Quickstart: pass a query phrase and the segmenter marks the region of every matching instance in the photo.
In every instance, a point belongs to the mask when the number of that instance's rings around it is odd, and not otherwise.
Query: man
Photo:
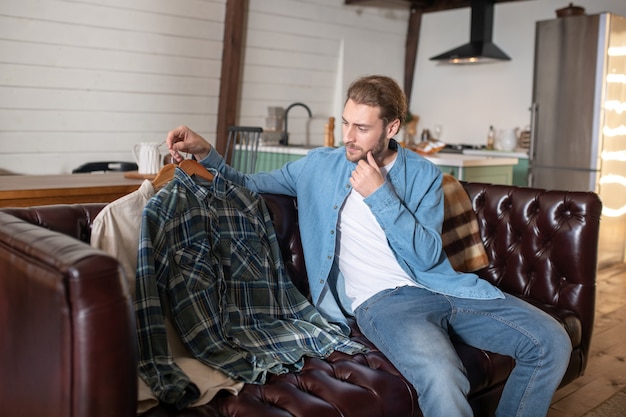
[[[345,316],[353,315],[364,335],[377,346],[418,391],[421,410],[426,417],[461,417],[474,415],[467,400],[469,384],[462,364],[450,340],[461,340],[469,345],[515,357],[516,365],[505,387],[496,416],[538,417],[546,414],[553,395],[568,365],[571,349],[570,341],[562,326],[545,313],[516,298],[506,294],[475,275],[455,272],[444,254],[440,235],[443,219],[442,173],[437,167],[417,154],[398,146],[393,137],[398,133],[407,110],[406,98],[396,81],[384,76],[367,76],[357,80],[349,87],[342,117],[343,148],[314,148],[306,157],[271,172],[244,175],[229,167],[208,142],[183,125],[169,132],[166,142],[175,161],[183,160],[179,152],[191,152],[205,167],[213,167],[228,179],[258,192],[285,194],[297,197],[301,235],[313,302],[329,320],[346,324]]]

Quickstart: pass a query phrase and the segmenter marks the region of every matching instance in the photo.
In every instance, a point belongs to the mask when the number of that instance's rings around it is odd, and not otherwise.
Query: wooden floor
[[[591,354],[584,376],[579,378],[567,386],[556,392],[548,417],[578,417],[602,402],[621,389],[626,385],[626,264],[621,263],[604,267],[599,271],[597,279],[597,292],[595,325],[591,345]]]

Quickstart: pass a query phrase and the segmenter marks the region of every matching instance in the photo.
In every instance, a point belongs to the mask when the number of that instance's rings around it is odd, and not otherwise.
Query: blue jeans
[[[554,391],[558,388],[569,362],[571,351],[570,339],[561,324],[545,313],[524,301],[507,294],[504,299],[484,300],[454,298],[415,287],[402,287],[378,293],[359,306],[354,313],[361,330],[413,385],[418,393],[420,407],[425,417],[472,417],[473,413],[467,400],[470,387],[462,364],[450,340],[460,341],[477,348],[510,356],[515,359],[516,364],[506,384],[496,412],[497,417],[539,417],[547,414]]]

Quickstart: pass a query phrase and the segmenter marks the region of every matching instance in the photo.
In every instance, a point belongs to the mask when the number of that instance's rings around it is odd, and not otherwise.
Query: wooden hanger
[[[173,163],[167,164],[157,173],[156,177],[152,180],[152,184],[155,190],[159,190],[165,185],[170,182],[174,175],[176,166],[178,166],[182,169],[189,175],[196,175],[209,181],[214,180],[214,175],[198,162],[192,159],[187,159],[182,161],[179,165]]]
[[[197,161],[193,159],[186,159],[181,162],[179,166],[189,175],[196,175],[209,181],[211,181],[214,179],[214,175],[209,171],[202,165]]]
[[[159,190],[168,183],[170,182],[174,175],[175,169],[177,165],[173,163],[171,163],[163,166],[152,181],[152,184],[155,190]]]

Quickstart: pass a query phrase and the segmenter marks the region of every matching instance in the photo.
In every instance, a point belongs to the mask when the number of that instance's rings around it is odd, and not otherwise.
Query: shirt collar
[[[210,195],[221,200],[225,200],[227,188],[226,181],[215,169],[211,168],[207,169],[213,174],[213,180],[211,181],[195,176],[191,176],[180,167],[176,167],[174,178],[184,187],[192,192],[199,201],[203,201]]]

